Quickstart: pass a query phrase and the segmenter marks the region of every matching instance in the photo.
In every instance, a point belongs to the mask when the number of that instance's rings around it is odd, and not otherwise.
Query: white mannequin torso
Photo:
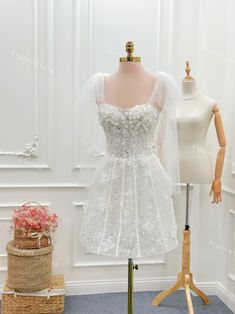
[[[182,81],[182,98],[176,112],[179,144],[179,154],[180,172],[181,182],[186,183],[210,183],[213,179],[213,172],[211,158],[205,146],[208,129],[213,115],[212,111],[215,105],[215,101],[206,96],[202,95],[197,89],[195,80],[191,80],[189,81]]]

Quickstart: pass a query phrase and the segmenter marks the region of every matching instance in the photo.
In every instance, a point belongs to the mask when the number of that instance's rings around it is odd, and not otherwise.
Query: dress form
[[[116,72],[110,75],[104,79],[104,98],[105,103],[106,103],[122,107],[125,109],[132,107],[138,104],[143,104],[147,102],[150,98],[153,92],[155,81],[155,77],[150,73],[145,70],[142,66],[140,57],[133,57],[134,44],[128,41],[126,45],[127,57],[120,58],[119,66]],[[133,293],[134,279],[134,270],[138,270],[138,265],[133,263],[133,258],[128,258],[128,308],[127,310],[128,314],[134,314],[134,297]]]
[[[188,80],[184,79],[182,82],[182,98],[177,110],[177,122],[179,142],[180,172],[181,182],[186,183],[198,183],[200,184],[213,182],[213,170],[210,156],[205,146],[205,144],[207,133],[213,114],[213,110],[215,103],[213,100],[205,96],[199,91],[195,80]]]
[[[105,80],[104,86],[105,102],[114,105],[119,104],[120,107],[127,108],[133,106],[137,104],[144,104],[149,99],[154,87],[154,75],[146,70],[142,65],[140,60],[133,62],[120,62],[117,71],[107,77]]]
[[[158,306],[162,300],[180,288],[184,288],[185,290],[189,314],[194,314],[193,306],[190,291],[192,290],[200,297],[204,304],[210,303],[204,292],[197,288],[193,279],[193,275],[190,271],[190,227],[188,222],[189,202],[189,191],[190,183],[209,183],[213,179],[213,175],[211,161],[205,147],[205,142],[208,128],[212,118],[214,109],[216,106],[213,100],[205,96],[198,90],[196,82],[189,74],[190,69],[187,61],[186,71],[187,75],[182,82],[182,99],[176,111],[178,133],[179,149],[179,156],[180,174],[181,182],[187,183],[186,206],[186,217],[185,228],[183,232],[182,259],[182,271],[178,273],[176,283],[156,296],[151,304]],[[214,200],[219,201],[215,192],[215,187],[213,187],[214,195]],[[215,181],[214,179],[212,187]]]
[[[186,183],[196,183],[200,184],[212,182],[209,195],[213,194],[213,199],[212,203],[217,203],[222,200],[221,195],[221,178],[224,160],[226,141],[219,109],[214,100],[204,95],[198,90],[195,79],[194,79],[189,75],[190,69],[187,62],[186,75],[182,82],[182,99],[180,104],[177,109],[177,120],[179,143],[179,152],[180,170],[181,182]],[[213,172],[211,158],[205,146],[207,132],[213,115],[215,124],[217,136],[220,147],[220,149],[217,155],[216,165],[214,175]]]

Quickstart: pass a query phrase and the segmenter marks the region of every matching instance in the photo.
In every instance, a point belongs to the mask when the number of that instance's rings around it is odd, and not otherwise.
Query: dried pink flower
[[[38,207],[27,205],[23,205],[18,209],[14,209],[13,212],[12,220],[11,227],[10,225],[11,230],[17,228],[26,229],[30,229],[40,231],[49,231],[54,232],[57,226],[58,216],[54,213],[50,214],[48,209],[44,207],[36,208]]]

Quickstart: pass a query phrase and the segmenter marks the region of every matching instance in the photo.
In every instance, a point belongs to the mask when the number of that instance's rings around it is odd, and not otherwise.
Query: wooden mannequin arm
[[[222,200],[221,193],[221,179],[224,161],[225,153],[226,140],[224,132],[223,125],[221,117],[218,106],[214,105],[216,106],[213,108],[214,118],[215,129],[216,128],[217,137],[220,147],[219,151],[217,155],[215,170],[215,177],[212,183],[211,188],[209,194],[210,197],[213,191],[213,201],[210,203],[217,203]]]

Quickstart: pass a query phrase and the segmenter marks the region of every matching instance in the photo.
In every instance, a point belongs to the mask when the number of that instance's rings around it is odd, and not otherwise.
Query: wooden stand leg
[[[186,297],[188,308],[188,313],[190,314],[194,314],[193,306],[190,292],[190,278],[188,274],[185,274],[185,291]]]
[[[205,294],[201,290],[196,287],[193,281],[193,276],[191,272],[190,271],[190,230],[184,230],[183,235],[183,243],[182,266],[182,271],[178,274],[176,283],[171,287],[157,295],[152,302],[153,307],[154,306],[158,306],[163,299],[171,294],[177,290],[181,287],[185,289],[186,296],[188,307],[189,314],[193,314],[194,313],[193,308],[190,291],[191,288],[195,293],[197,293],[204,303],[205,304],[209,304],[209,300]]]
[[[158,306],[162,300],[173,293],[178,290],[181,286],[178,281],[174,284],[174,285],[163,291],[157,295],[152,302],[153,307],[154,306]]]

